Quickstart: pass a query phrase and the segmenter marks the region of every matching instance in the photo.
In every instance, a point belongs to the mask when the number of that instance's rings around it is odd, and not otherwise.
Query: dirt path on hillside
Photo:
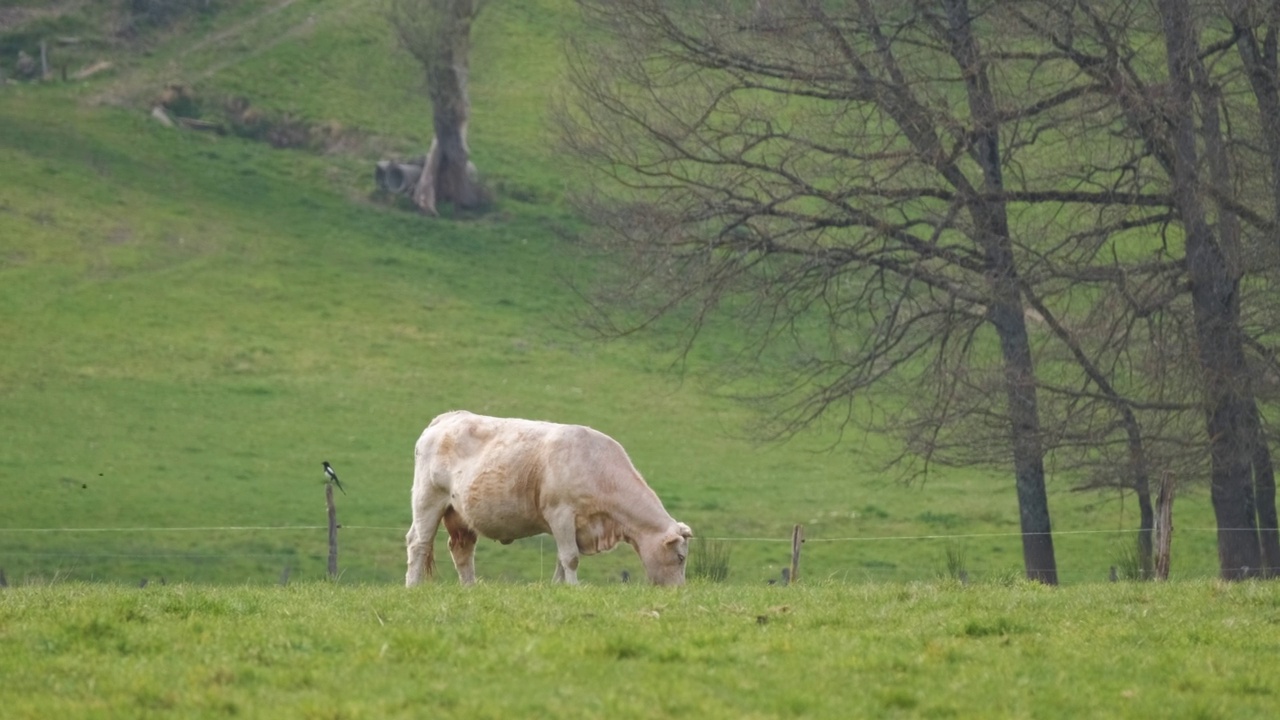
[[[298,0],[279,0],[252,16],[207,36],[178,51],[170,60],[160,65],[138,67],[127,70],[89,98],[92,104],[139,105],[171,84],[193,85],[229,68],[261,55],[282,43],[305,35],[314,29],[321,19],[329,20],[346,16],[356,7],[370,4],[370,0],[347,2],[322,14],[311,12],[302,18],[281,23],[268,22],[290,9]]]
[[[49,18],[55,18],[71,12],[87,4],[88,0],[65,0],[44,7],[24,6],[0,7],[0,32],[5,32],[36,19]]]

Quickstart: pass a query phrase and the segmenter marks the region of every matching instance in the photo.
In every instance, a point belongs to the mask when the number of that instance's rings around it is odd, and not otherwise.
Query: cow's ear
[[[688,547],[686,538],[679,530],[669,532],[664,539],[664,543],[666,547],[675,552],[678,562],[684,563],[687,557]]]
[[[682,522],[676,522],[677,530],[681,537],[688,538],[693,537],[693,533],[690,527],[686,524]]]

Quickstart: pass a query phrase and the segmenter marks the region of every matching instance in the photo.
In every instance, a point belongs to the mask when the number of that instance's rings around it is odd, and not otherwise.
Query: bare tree
[[[1133,490],[1139,505],[1138,552],[1145,570],[1152,570],[1152,477],[1208,478],[1218,523],[1221,574],[1228,579],[1272,574],[1280,556],[1266,415],[1280,393],[1274,311],[1280,252],[1280,159],[1276,13],[1268,2],[1224,0],[1230,25],[1207,4],[1162,0],[1155,8],[1139,2],[856,1],[838,10],[811,0],[711,4],[582,0],[592,42],[578,43],[572,69],[577,103],[562,112],[569,148],[611,182],[582,200],[602,248],[628,258],[597,295],[602,330],[621,333],[676,318],[692,344],[704,326],[729,318],[748,333],[743,359],[765,370],[757,382],[784,435],[826,418],[897,432],[924,462],[1013,463],[1028,575],[1052,583],[1052,547],[1042,462],[1050,451],[1059,467],[1085,471],[1085,486]]]
[[[854,408],[870,387],[911,387],[883,408],[893,415],[883,425],[905,429],[971,425],[1002,426],[995,451],[1013,465],[1027,577],[1051,584],[1058,580],[1044,476],[1044,451],[1024,288],[1009,207],[1040,200],[1087,205],[1106,201],[1106,192],[1033,188],[1020,177],[1012,188],[1005,182],[1028,123],[1081,95],[1073,84],[1023,93],[1015,107],[977,30],[983,25],[965,0],[897,4],[860,0],[846,14],[834,15],[816,1],[772,4],[767,33],[731,3],[682,4],[624,0],[582,3],[593,37],[608,36],[613,42],[579,44],[571,76],[581,101],[563,114],[569,148],[615,182],[613,192],[583,199],[582,207],[603,230],[598,239],[611,251],[626,253],[625,273],[608,284],[604,307],[633,307],[640,314],[606,319],[621,332],[681,312],[692,340],[704,324],[730,314],[749,332],[752,361],[790,354],[771,397],[779,411],[780,432],[793,432],[824,417],[850,424],[865,416]]]
[[[1275,76],[1266,77],[1267,40],[1257,43],[1256,24],[1241,3],[1234,3],[1236,25],[1227,33],[1213,7],[1181,0],[1163,0],[1153,9],[1139,3],[1096,4],[1081,0],[1018,8],[1017,15],[1075,68],[1097,79],[1114,101],[1099,126],[1123,133],[1139,143],[1127,156],[1135,180],[1169,194],[1180,232],[1184,279],[1161,307],[1152,309],[1176,324],[1185,323],[1184,357],[1194,361],[1196,390],[1187,394],[1203,418],[1211,493],[1218,525],[1221,574],[1228,579],[1272,574],[1280,551],[1276,538],[1274,475],[1258,406],[1259,360],[1266,358],[1266,328],[1247,328],[1245,296],[1274,298],[1274,293],[1257,293],[1256,286],[1275,266],[1275,252],[1258,241],[1275,235],[1275,187],[1261,189],[1256,178],[1274,177],[1280,156],[1270,154],[1280,145],[1270,133],[1275,118],[1259,117],[1260,138],[1240,121],[1272,106]],[[1155,63],[1140,39],[1153,36],[1163,41],[1163,64]],[[1261,147],[1270,167],[1253,174],[1247,171]],[[1223,60],[1234,44],[1240,52],[1240,65]]]
[[[436,216],[438,202],[447,201],[465,209],[481,206],[486,200],[485,190],[478,183],[467,140],[470,106],[467,84],[470,43],[470,27],[481,5],[481,0],[390,0],[388,16],[404,48],[418,60],[425,70],[427,89],[432,106],[434,135],[412,197],[421,212]]]

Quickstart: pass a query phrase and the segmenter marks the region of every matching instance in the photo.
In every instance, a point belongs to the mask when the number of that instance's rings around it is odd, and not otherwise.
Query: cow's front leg
[[[553,578],[553,582],[563,582],[573,585],[578,584],[577,571],[579,560],[579,550],[577,545],[575,516],[572,511],[567,509],[557,513],[552,517],[548,518],[554,540],[557,546],[557,566]]]
[[[434,563],[430,545],[424,545],[418,542],[418,529],[416,523],[411,525],[406,535],[407,565],[405,580],[405,587],[413,587],[421,583],[424,575],[431,577]]]

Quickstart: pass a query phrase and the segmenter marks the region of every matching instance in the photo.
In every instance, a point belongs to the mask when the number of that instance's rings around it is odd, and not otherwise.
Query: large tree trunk
[[[431,58],[426,62],[428,93],[432,104],[434,136],[413,195],[413,202],[426,214],[437,215],[437,203],[444,201],[463,208],[478,207],[483,201],[483,194],[476,180],[475,166],[470,162],[467,134],[470,110],[468,88],[469,30],[476,11],[474,0],[447,0],[441,9],[440,24]]]
[[[977,236],[984,249],[991,301],[987,316],[999,336],[1001,346],[1026,577],[1048,584],[1057,584],[1058,580],[1047,497],[1034,368],[1005,202],[997,199],[1005,192],[1000,152],[998,107],[990,83],[988,70],[971,29],[973,20],[966,0],[947,0],[951,53],[965,74],[969,108],[975,124],[972,154],[982,169],[984,198],[972,198],[969,205]]]
[[[1200,195],[1201,187],[1194,123],[1193,72],[1197,59],[1197,47],[1188,0],[1160,0],[1159,9],[1163,23],[1171,97],[1169,106],[1172,128],[1171,142],[1174,156],[1173,195],[1185,234],[1185,259],[1190,280],[1198,358],[1204,380],[1206,422],[1211,454],[1211,496],[1218,528],[1220,575],[1225,579],[1233,580],[1258,575],[1261,562],[1253,478],[1255,408],[1246,365],[1239,316],[1238,280],[1222,244],[1209,223]]]
[[[1269,18],[1256,3],[1239,0],[1230,0],[1226,5],[1236,36],[1236,48],[1257,105],[1259,124],[1268,162],[1272,195],[1272,222],[1280,222],[1280,65],[1277,54],[1280,43],[1274,17]],[[1278,529],[1274,469],[1265,433],[1255,404],[1253,421],[1255,443],[1253,465],[1254,483],[1264,577],[1280,576],[1280,533]],[[1272,242],[1279,242],[1280,238],[1272,237]]]
[[[1058,579],[1047,497],[1033,364],[1022,306],[1016,290],[1004,293],[990,308],[989,316],[999,335],[1004,363],[1007,402],[1010,416],[1016,490],[1019,507],[1025,571],[1027,578],[1049,584],[1057,584]],[[1010,264],[994,271],[998,276],[997,283],[1006,284],[1012,281],[1008,276],[1014,272]],[[1012,254],[998,253],[996,259],[1012,258]]]

